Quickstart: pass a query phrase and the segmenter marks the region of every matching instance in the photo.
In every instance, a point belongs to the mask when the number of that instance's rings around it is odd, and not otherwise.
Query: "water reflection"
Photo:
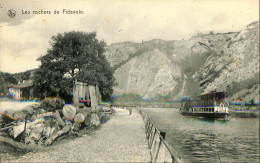
[[[257,119],[231,118],[230,116],[229,121],[215,120],[181,115],[177,109],[161,108],[152,109],[144,108],[143,110],[149,114],[154,122],[159,128],[162,131],[166,131],[166,139],[181,156],[184,162],[259,162],[259,120]]]
[[[228,122],[229,121],[231,120],[229,119],[216,119],[201,117],[189,116],[185,116],[186,118],[190,118],[194,120],[195,121],[203,122],[208,123],[223,123],[224,124]]]

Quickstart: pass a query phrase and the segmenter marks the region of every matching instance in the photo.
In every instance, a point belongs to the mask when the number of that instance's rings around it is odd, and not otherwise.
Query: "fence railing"
[[[166,133],[159,130],[154,124],[151,119],[145,112],[141,111],[140,110],[140,114],[142,114],[145,125],[146,135],[148,140],[148,144],[151,150],[151,161],[152,163],[161,162],[167,162],[178,163],[182,163],[182,159],[181,158],[176,152],[168,143],[165,139]]]

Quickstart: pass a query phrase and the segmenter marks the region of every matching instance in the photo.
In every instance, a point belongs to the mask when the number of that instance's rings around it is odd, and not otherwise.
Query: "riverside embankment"
[[[40,147],[40,150],[29,152],[21,156],[15,157],[5,157],[0,161],[21,162],[150,162],[151,159],[150,154],[150,150],[148,146],[142,116],[134,111],[130,116],[128,111],[120,108],[114,108],[116,112],[107,123],[102,125],[99,130],[94,131],[92,134],[81,137],[76,139],[63,141],[58,144],[53,144],[52,146],[44,147]]]
[[[229,117],[229,121],[224,121],[203,119],[202,117],[196,117],[184,116],[179,113],[179,109],[175,108],[141,108],[141,110],[151,117],[151,119],[160,131],[166,132],[166,140],[180,156],[184,162],[251,162],[259,162],[259,118],[249,118]]]

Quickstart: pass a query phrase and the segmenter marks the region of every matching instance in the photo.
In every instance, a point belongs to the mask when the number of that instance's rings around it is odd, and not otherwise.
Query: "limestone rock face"
[[[201,92],[208,92],[213,90],[222,91],[230,91],[235,93],[243,89],[252,90],[254,83],[259,80],[258,76],[259,72],[259,22],[255,22],[250,24],[238,32],[201,34],[192,37],[188,40],[180,40],[166,41],[157,39],[140,43],[126,42],[114,44],[106,47],[106,55],[108,60],[115,70],[115,77],[118,85],[114,87],[114,95],[121,95],[127,93],[132,93],[137,94],[144,98],[151,98],[160,95],[169,95],[174,99],[181,96],[197,94]],[[234,87],[234,82],[243,82],[247,88],[238,88]]]
[[[223,46],[219,47],[215,54],[208,57],[207,62],[203,65],[199,71],[195,73],[194,78],[200,81],[201,86],[205,91],[218,90],[226,90],[230,86],[232,86],[232,82],[240,82],[254,78],[259,75],[259,22],[256,22],[249,25],[243,29],[233,37],[229,40],[225,41]]]
[[[113,67],[119,64],[124,61],[128,60],[130,55],[137,52],[137,47],[136,49],[137,44],[135,43],[129,42],[125,42],[123,43],[113,44],[106,48],[106,52],[105,55],[106,55],[109,62]]]
[[[177,65],[172,65],[171,62],[165,54],[156,49],[152,51],[143,53],[143,54],[136,57],[132,59],[123,66],[116,70],[115,74],[118,84],[115,88],[115,92],[122,93],[135,93],[140,95],[145,98],[149,98],[154,96],[157,94],[166,94],[174,89],[177,83],[175,79],[181,77],[181,71]]]

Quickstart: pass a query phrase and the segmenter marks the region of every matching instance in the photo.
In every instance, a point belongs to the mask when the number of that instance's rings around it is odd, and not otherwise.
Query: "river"
[[[229,121],[211,120],[211,121],[201,118],[184,116],[180,114],[178,109],[168,108],[140,108],[144,111],[151,117],[154,124],[158,126],[159,130],[166,132],[166,139],[168,142],[182,158],[184,162],[255,162],[259,162],[259,118],[237,118],[229,117]]]

